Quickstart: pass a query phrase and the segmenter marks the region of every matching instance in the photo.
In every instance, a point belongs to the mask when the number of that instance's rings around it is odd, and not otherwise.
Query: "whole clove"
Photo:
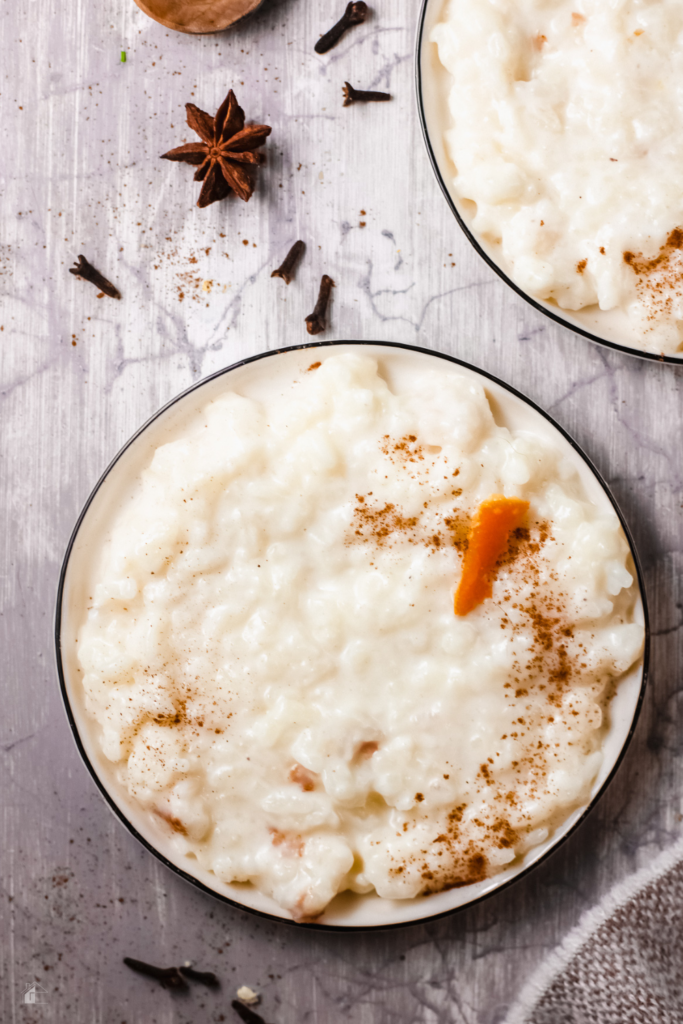
[[[376,91],[356,90],[350,83],[345,82],[343,88],[343,96],[344,94],[343,106],[348,106],[356,102],[379,102],[388,101],[392,98],[390,94]]]
[[[365,21],[368,11],[367,4],[361,0],[354,0],[348,3],[342,18],[318,40],[314,48],[318,54],[324,54],[334,47],[349,28]]]
[[[260,1015],[238,1000],[233,1000],[231,1005],[245,1024],[267,1024]]]
[[[71,273],[93,284],[102,292],[106,295],[116,299],[120,299],[121,295],[118,289],[92,266],[83,255],[79,255],[78,260],[74,267],[68,268]]]
[[[280,267],[272,272],[271,277],[278,277],[284,280],[287,285],[291,282],[294,268],[305,250],[305,243],[299,240],[294,243]]]
[[[326,314],[331,292],[334,282],[328,275],[324,274],[321,279],[318,298],[312,313],[305,318],[306,327],[309,334],[314,335],[318,334],[324,331],[326,327]]]
[[[190,967],[184,966],[180,966],[179,971],[186,979],[204,984],[211,987],[218,986],[219,982],[217,976],[212,972],[206,972],[198,971]]]
[[[179,971],[176,967],[164,968],[160,968],[132,958],[125,957],[123,961],[125,965],[137,972],[156,979],[161,982],[164,988],[180,989],[187,988],[187,983]]]

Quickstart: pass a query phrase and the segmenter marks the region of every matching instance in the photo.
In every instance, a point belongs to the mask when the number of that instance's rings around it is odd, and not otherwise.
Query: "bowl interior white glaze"
[[[661,356],[657,353],[643,351],[636,330],[623,311],[619,309],[604,311],[596,305],[577,311],[570,311],[531,295],[515,284],[511,274],[511,268],[500,248],[477,233],[472,226],[475,204],[462,200],[456,193],[454,187],[456,168],[446,148],[445,132],[452,124],[448,101],[453,81],[452,76],[439,60],[436,44],[430,41],[432,29],[439,21],[448,0],[423,0],[423,8],[418,26],[417,49],[417,80],[418,102],[423,122],[428,148],[438,180],[470,240],[491,265],[515,291],[553,319],[596,342],[608,345],[641,357],[679,363],[683,361],[683,353]]]
[[[432,367],[445,374],[458,374],[477,379],[484,386],[497,423],[512,429],[529,429],[548,438],[575,464],[588,496],[599,508],[612,511],[615,505],[585,458],[549,419],[520,396],[472,368],[424,350],[378,343],[328,343],[318,346],[277,351],[220,372],[179,396],[148,422],[118,455],[95,489],[76,528],[65,560],[57,622],[58,656],[66,705],[81,753],[114,810],[154,852],[185,875],[216,894],[252,910],[288,920],[290,915],[249,884],[222,884],[213,874],[200,868],[196,860],[178,857],[149,815],[143,812],[115,777],[112,764],[102,754],[98,738],[99,726],[85,713],[80,667],[77,660],[76,635],[87,605],[91,575],[101,543],[119,511],[134,492],[141,470],[150,462],[156,447],[179,437],[208,401],[227,389],[266,402],[271,396],[289,390],[312,362],[342,351],[359,350],[378,359],[381,373],[395,392],[407,388],[417,370]],[[384,927],[413,922],[452,911],[500,888],[537,862],[570,831],[587,810],[580,806],[546,842],[529,853],[523,862],[481,883],[411,900],[386,900],[370,895],[340,894],[328,907],[317,925],[339,927]],[[602,767],[590,794],[592,803],[613,772],[632,731],[644,684],[646,658],[642,658],[621,681],[611,705]],[[636,621],[646,624],[646,610],[640,590],[636,608]]]

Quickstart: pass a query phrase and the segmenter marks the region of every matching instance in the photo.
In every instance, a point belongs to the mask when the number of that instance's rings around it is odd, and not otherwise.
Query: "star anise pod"
[[[264,160],[264,155],[254,151],[263,145],[272,128],[266,125],[250,125],[245,128],[245,114],[237,102],[234,93],[231,89],[214,118],[191,103],[186,104],[188,125],[200,136],[202,142],[182,145],[162,155],[163,159],[199,165],[193,179],[204,182],[196,205],[201,208],[223,199],[233,190],[244,202],[249,200],[254,190],[256,166]]]

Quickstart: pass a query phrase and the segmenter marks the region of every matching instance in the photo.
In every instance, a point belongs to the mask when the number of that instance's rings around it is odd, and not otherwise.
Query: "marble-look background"
[[[236,30],[211,37],[182,37],[150,21],[128,0],[59,4],[54,0],[13,0],[0,6],[0,186],[0,316],[3,557],[0,584],[3,641],[0,740],[2,832],[0,1021],[55,1024],[191,1024],[236,1019],[228,1004],[237,984],[248,982],[263,993],[262,1013],[273,1024],[350,1021],[354,1024],[496,1024],[531,970],[603,892],[681,834],[683,690],[679,683],[682,612],[681,368],[650,363],[599,348],[544,320],[506,288],[470,249],[447,210],[430,169],[418,127],[413,82],[417,0],[372,0],[373,17],[324,58],[312,46],[344,6],[273,0]],[[645,566],[654,633],[651,682],[636,738],[613,786],[586,823],[556,855],[516,886],[478,907],[430,925],[368,936],[320,934],[265,922],[216,903],[164,869],[113,818],[79,760],[61,704],[53,658],[52,613],[60,562],[77,513],[104,466],[130,434],[162,403],[196,379],[247,354],[306,340],[303,318],[312,309],[322,271],[336,280],[328,338],[398,340],[451,352],[499,375],[545,407],[585,448],[611,484],[631,525]],[[231,85],[252,119],[273,125],[266,164],[252,202],[227,201],[199,211],[191,168],[158,160],[164,151],[194,137],[183,122],[186,100],[213,112]],[[125,970],[124,954],[167,964],[189,959],[223,978],[222,991],[176,996]],[[66,271],[81,251],[121,288],[121,302],[105,299]],[[309,246],[295,282],[288,288],[269,274],[298,236]],[[343,80],[392,92],[392,103],[342,108]],[[31,1009],[20,1003],[25,986],[36,979],[46,990],[46,1003]]]

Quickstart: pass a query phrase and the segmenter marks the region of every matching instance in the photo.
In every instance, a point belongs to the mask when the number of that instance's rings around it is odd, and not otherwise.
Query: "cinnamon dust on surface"
[[[371,543],[381,547],[390,547],[397,542],[425,546],[432,552],[450,546],[465,550],[470,524],[470,514],[457,504],[463,489],[457,486],[458,467],[451,471],[445,463],[453,483],[449,495],[454,501],[453,508],[443,511],[444,494],[439,492],[439,507],[433,508],[429,500],[425,500],[417,513],[409,514],[398,504],[377,499],[372,491],[355,495],[356,502],[353,512],[351,542]],[[429,486],[428,474],[438,452],[419,443],[417,437],[411,434],[395,440],[385,434],[380,443],[380,449],[392,464],[401,466],[408,471],[409,475],[428,490]]]
[[[637,277],[636,285],[638,296],[650,311],[646,319],[655,320],[672,314],[675,301],[683,299],[683,228],[677,226],[669,235],[656,256],[650,259],[646,258],[643,254],[630,251],[623,251],[623,260]]]
[[[575,677],[586,664],[582,660],[587,652],[575,643],[566,597],[543,549],[554,539],[548,522],[534,521],[513,531],[507,548],[496,564],[496,577],[505,584],[494,592],[492,614],[500,616],[500,629],[528,639],[502,690],[514,716],[511,731],[500,738],[501,744],[513,739],[520,747],[519,759],[497,772],[494,755],[480,765],[476,778],[468,781],[480,799],[485,793],[485,805],[476,818],[462,825],[467,806],[464,802],[451,809],[430,847],[401,860],[398,855],[390,871],[397,876],[417,869],[422,880],[421,894],[425,895],[482,881],[494,870],[489,857],[493,850],[516,850],[533,825],[513,827],[509,819],[512,808],[518,823],[521,799],[532,799],[545,791],[550,767],[547,743],[540,739],[537,727],[540,716],[550,723]],[[466,548],[472,513],[459,502],[463,491],[457,487],[457,469],[452,474],[452,508],[444,515],[442,493],[434,509],[426,500],[421,511],[411,515],[395,503],[378,500],[372,491],[356,495],[351,543],[367,543],[383,548],[400,542],[425,546],[433,552],[447,545],[462,553]],[[403,465],[416,479],[428,486],[427,466],[433,453],[412,434],[399,439],[382,438],[382,450],[388,458]],[[402,825],[405,832],[424,823],[433,815],[423,794],[416,794],[413,817]]]

